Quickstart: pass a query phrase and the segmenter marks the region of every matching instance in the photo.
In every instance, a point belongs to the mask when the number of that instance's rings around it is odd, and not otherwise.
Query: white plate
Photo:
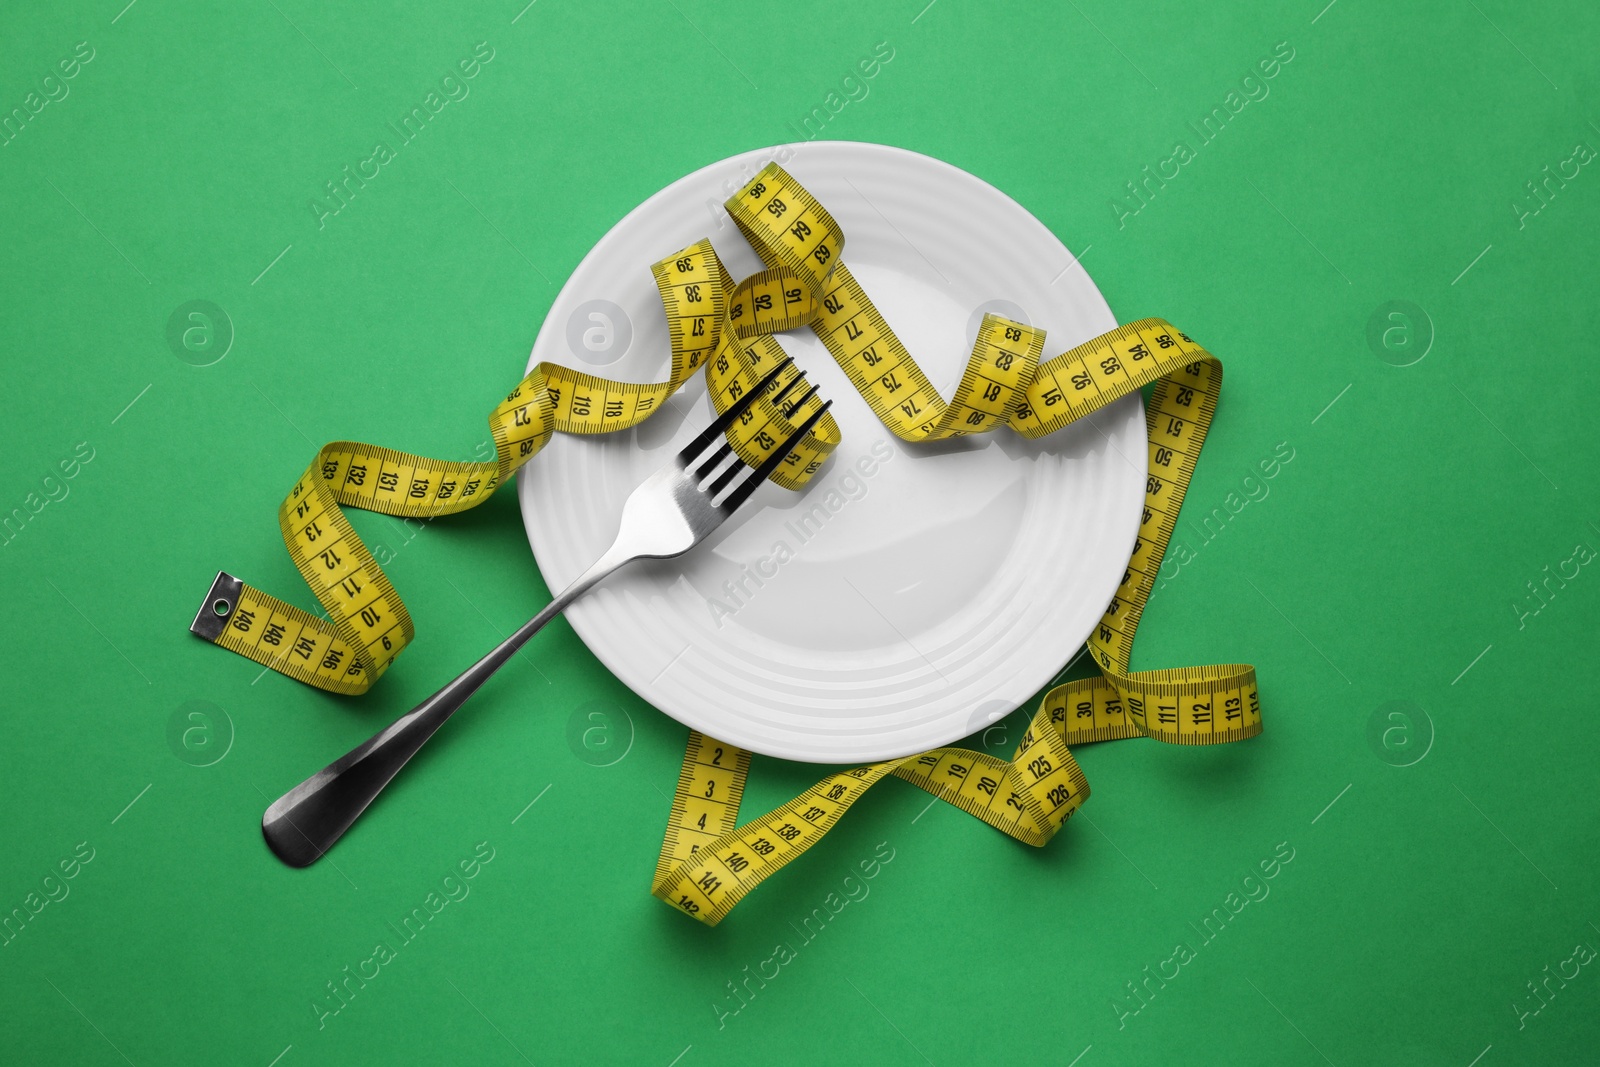
[[[634,564],[568,609],[565,616],[596,656],[642,698],[697,731],[764,754],[809,762],[849,763],[901,756],[956,741],[1012,710],[1050,680],[1087,638],[1118,585],[1135,539],[1144,497],[1146,442],[1143,405],[1136,394],[1035,443],[1006,430],[933,446],[905,445],[886,430],[810,330],[781,336],[783,346],[833,400],[844,443],[803,494],[767,485],[710,540],[677,560]],[[695,172],[657,193],[617,224],[578,266],[553,305],[529,360],[560,363],[621,380],[660,381],[668,372],[668,335],[649,265],[707,235],[736,280],[762,266],[719,205],[774,157],[829,208],[846,234],[844,259],[938,389],[951,396],[985,309],[1047,328],[1046,358],[1117,326],[1100,293],[1063,244],[1021,206],[985,182],[942,162],[909,151],[862,143],[814,142],[738,155]],[[519,497],[530,541],[548,587],[562,589],[611,543],[627,494],[713,417],[700,374],[654,417],[633,431],[598,437],[558,435],[520,474]]]

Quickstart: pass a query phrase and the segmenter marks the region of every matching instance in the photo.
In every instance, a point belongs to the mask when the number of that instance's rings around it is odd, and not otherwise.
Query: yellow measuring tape
[[[1041,363],[1045,331],[986,314],[964,374],[948,403],[936,391],[842,262],[844,235],[829,213],[780,167],[771,163],[725,205],[767,268],[735,285],[706,239],[652,266],[669,325],[672,360],[667,382],[623,384],[551,364],[539,364],[489,415],[498,458],[493,462],[448,462],[344,440],[324,446],[279,508],[279,525],[293,561],[326,610],[325,620],[219,572],[191,628],[197,635],[313,686],[354,696],[369,688],[415,635],[406,607],[340,509],[347,505],[400,517],[437,517],[479,505],[558,431],[588,435],[636,426],[704,364],[712,403],[725,411],[784,356],[773,334],[803,326],[811,327],[882,421],[902,440],[936,440],[1008,426],[1027,437],[1040,437],[1154,382],[1147,410],[1149,474],[1139,535],[1119,588],[1088,643],[1102,676],[1064,684],[1048,692],[1011,760],[946,747],[831,775],[791,802],[743,826],[736,825],[751,754],[692,731],[653,884],[656,897],[712,926],[756,885],[815,843],[868,787],[892,774],[1029,844],[1044,845],[1088,796],[1088,785],[1070,752],[1070,744],[1145,736],[1176,744],[1213,744],[1251,738],[1262,729],[1254,669],[1241,665],[1130,672],[1131,645],[1217,403],[1222,374],[1218,360],[1162,319],[1140,319]],[[819,397],[787,415],[763,396],[727,433],[744,461],[758,466],[821,402]],[[826,415],[771,475],[789,489],[803,488],[840,440],[837,424]]]

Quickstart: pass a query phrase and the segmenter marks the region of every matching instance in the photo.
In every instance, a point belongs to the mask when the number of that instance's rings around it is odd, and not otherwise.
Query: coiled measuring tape
[[[193,633],[291,677],[333,692],[359,695],[371,686],[415,635],[404,604],[340,510],[349,506],[401,517],[436,517],[474,508],[557,432],[591,434],[627,429],[646,418],[703,365],[713,405],[724,412],[784,357],[775,333],[809,325],[889,430],[907,441],[937,440],[1008,426],[1027,437],[1043,436],[1153,382],[1147,410],[1149,473],[1138,539],[1115,595],[1087,643],[1102,676],[1067,683],[1048,692],[1010,761],[961,748],[943,748],[830,775],[800,796],[743,826],[736,825],[751,754],[691,731],[652,888],[656,897],[709,925],[717,924],[752,888],[814,844],[868,788],[893,774],[1030,845],[1044,845],[1087,798],[1090,789],[1068,746],[1138,736],[1187,745],[1233,742],[1261,732],[1254,668],[1235,665],[1134,672],[1129,670],[1132,642],[1218,401],[1222,364],[1163,319],[1140,319],[1043,362],[1044,331],[987,314],[952,400],[942,399],[842,262],[844,234],[827,210],[778,165],[770,164],[725,205],[767,268],[735,285],[706,239],[652,266],[671,336],[671,372],[662,384],[623,384],[548,363],[537,366],[489,415],[495,462],[448,462],[344,440],[323,447],[279,508],[279,525],[291,557],[327,612],[323,619],[219,572],[191,627]],[[728,431],[729,442],[746,462],[757,466],[822,402],[817,397],[788,415],[763,396]],[[772,480],[793,490],[805,486],[840,440],[837,424],[827,415],[779,464]]]

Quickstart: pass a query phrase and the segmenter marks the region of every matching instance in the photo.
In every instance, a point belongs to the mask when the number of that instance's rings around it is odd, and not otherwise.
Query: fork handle
[[[262,821],[263,836],[272,852],[289,866],[306,867],[324,855],[341,837],[442,724],[552,618],[605,577],[635,557],[615,554],[608,552],[531,619],[471,667],[379,733],[284,794],[267,808]]]

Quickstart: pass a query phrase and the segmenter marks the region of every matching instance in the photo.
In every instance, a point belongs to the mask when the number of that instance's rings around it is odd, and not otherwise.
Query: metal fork
[[[753,472],[725,441],[707,455],[707,450],[760,396],[770,390],[790,361],[784,360],[661,469],[639,486],[625,502],[617,537],[609,549],[538,614],[470,668],[390,726],[283,795],[266,810],[261,827],[268,846],[285,864],[306,867],[332,847],[402,768],[456,710],[527,641],[565,607],[623,565],[641,558],[671,558],[686,552],[715,530],[743,503],[816,424],[832,402],[823,403]],[[815,385],[794,401],[783,402],[804,378],[802,371],[771,398],[790,416],[817,393]],[[731,454],[734,462],[712,477]]]

